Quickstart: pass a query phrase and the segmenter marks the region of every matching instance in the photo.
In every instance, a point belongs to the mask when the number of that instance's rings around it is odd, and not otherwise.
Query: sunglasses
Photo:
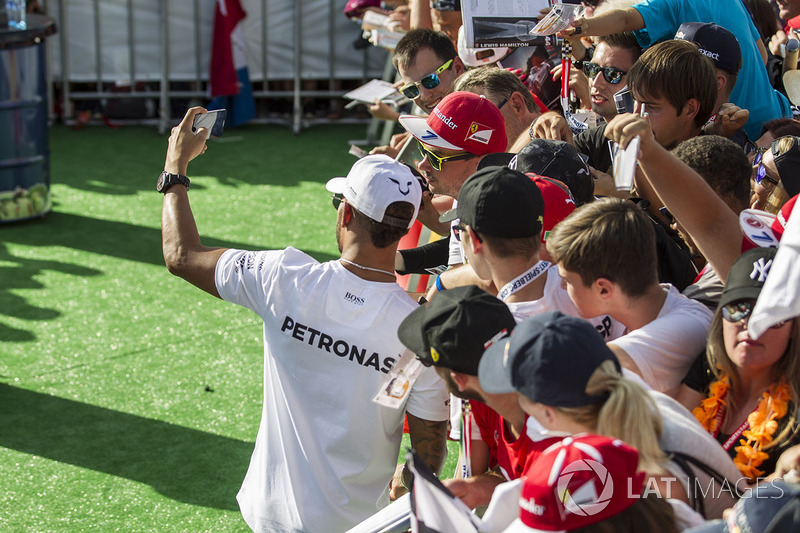
[[[750,316],[755,305],[756,301],[752,299],[743,299],[724,305],[721,309],[723,318],[727,321],[733,323],[746,319]],[[778,329],[784,326],[789,321],[781,321],[771,326],[771,329]]]
[[[753,162],[753,166],[757,166],[757,169],[755,177],[755,182],[759,184],[763,181],[770,183],[774,186],[778,186],[778,181],[775,180],[767,175],[767,171],[763,159],[763,154],[770,148],[762,148],[764,149],[759,149],[757,153]]]
[[[462,223],[458,223],[460,224],[453,226],[453,233],[456,241],[461,242],[461,232],[466,232],[466,227]],[[482,240],[479,235],[475,232],[475,237],[478,242],[482,244]]]
[[[583,65],[583,71],[590,79],[594,79],[601,71],[606,82],[613,85],[619,84],[621,81],[623,76],[628,73],[614,67],[602,67],[596,63],[584,62]]]
[[[437,171],[441,171],[443,163],[450,161],[464,160],[476,157],[476,155],[471,153],[458,154],[450,156],[440,156],[427,149],[420,143],[418,143],[421,152],[427,159],[433,169]]]
[[[426,89],[434,89],[440,85],[440,80],[438,75],[448,69],[453,64],[453,59],[450,59],[436,70],[436,71],[425,76],[418,82],[413,82],[405,85],[398,90],[407,98],[412,100],[417,98],[420,94],[419,87],[420,85]]]
[[[332,203],[332,205],[337,211],[339,207],[344,198],[342,193],[335,193],[331,195]]]

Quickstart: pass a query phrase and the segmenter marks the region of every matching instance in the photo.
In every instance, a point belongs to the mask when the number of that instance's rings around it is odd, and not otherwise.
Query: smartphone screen
[[[629,113],[634,113],[634,99],[628,87],[627,86],[613,95],[617,111],[618,114]]]
[[[193,121],[193,131],[195,132],[200,128],[208,128],[210,137],[219,137],[223,134],[225,120],[227,112],[225,109],[210,111],[208,113],[196,115]]]

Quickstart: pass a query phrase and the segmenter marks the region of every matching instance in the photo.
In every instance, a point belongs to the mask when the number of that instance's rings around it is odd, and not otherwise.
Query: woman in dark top
[[[727,449],[743,476],[754,482],[774,472],[777,461],[783,451],[799,442],[797,412],[800,382],[800,323],[796,317],[773,324],[760,338],[752,339],[748,333],[749,317],[765,281],[776,252],[775,248],[757,248],[746,252],[736,260],[730,271],[719,305],[711,324],[707,349],[708,362],[716,380],[709,386],[708,395],[694,411],[698,421]]]

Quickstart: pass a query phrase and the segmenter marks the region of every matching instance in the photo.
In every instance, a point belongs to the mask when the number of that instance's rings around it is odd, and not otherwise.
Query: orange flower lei
[[[786,415],[791,397],[791,389],[786,383],[771,386],[762,396],[756,409],[747,418],[749,428],[742,433],[743,438],[735,449],[737,453],[734,463],[743,475],[753,481],[765,473],[757,468],[770,456],[761,449],[770,444],[778,427],[778,421]],[[710,385],[708,398],[702,401],[700,406],[693,410],[693,414],[709,433],[716,436],[719,432],[717,425],[721,422],[720,410],[728,405],[725,400],[730,388],[730,382],[726,375]]]

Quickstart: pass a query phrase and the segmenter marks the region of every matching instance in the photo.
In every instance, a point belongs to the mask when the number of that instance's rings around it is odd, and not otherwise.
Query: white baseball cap
[[[471,67],[477,67],[497,62],[507,56],[512,49],[505,47],[473,48],[467,46],[466,37],[463,24],[458,30],[457,47],[458,55],[466,66]]]
[[[410,228],[417,216],[422,198],[422,189],[418,180],[407,166],[385,155],[368,155],[358,160],[351,168],[346,177],[336,177],[327,182],[326,189],[333,194],[342,194],[350,205],[375,221],[396,227]],[[409,220],[386,215],[386,207],[395,202],[408,202],[414,206],[414,215]]]

